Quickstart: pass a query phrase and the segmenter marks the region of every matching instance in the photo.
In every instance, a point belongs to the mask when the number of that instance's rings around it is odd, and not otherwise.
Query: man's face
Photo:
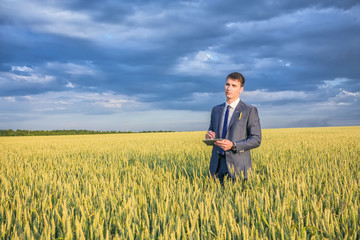
[[[225,93],[227,100],[231,102],[237,99],[242,91],[243,91],[243,87],[241,85],[240,81],[229,78],[226,80],[225,87]]]

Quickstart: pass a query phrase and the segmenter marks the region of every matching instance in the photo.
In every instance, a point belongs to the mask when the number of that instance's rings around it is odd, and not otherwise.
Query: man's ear
[[[240,90],[240,95],[243,91],[244,87],[241,87]]]

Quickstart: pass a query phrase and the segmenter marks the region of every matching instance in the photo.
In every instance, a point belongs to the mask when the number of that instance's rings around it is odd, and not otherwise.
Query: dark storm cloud
[[[234,33],[227,39],[226,47],[239,50],[242,54],[238,57],[238,61],[249,62],[255,61],[258,59],[267,59],[275,64],[276,60],[280,60],[288,63],[289,68],[281,67],[281,64],[270,66],[267,71],[257,71],[250,75],[256,78],[265,78],[270,80],[263,82],[263,87],[270,89],[294,89],[300,85],[308,89],[312,89],[314,84],[318,84],[325,79],[336,78],[334,77],[345,76],[349,78],[359,78],[359,72],[357,71],[355,57],[359,55],[360,49],[356,42],[359,42],[360,37],[357,33],[359,29],[359,18],[355,16],[359,12],[359,8],[353,9],[348,12],[343,12],[338,9],[329,9],[319,10],[312,8],[304,10],[301,10],[296,13],[287,14],[283,14],[274,18],[264,21],[234,23],[230,26],[234,29]]]
[[[2,0],[0,12],[0,105],[23,104],[29,99],[19,100],[24,96],[39,96],[28,103],[32,106],[38,101],[38,112],[48,109],[52,113],[114,114],[126,110],[127,102],[131,99],[135,101],[137,106],[146,105],[149,110],[176,110],[209,111],[211,106],[224,100],[222,90],[226,75],[233,71],[242,71],[246,78],[244,99],[261,107],[267,106],[274,111],[263,110],[267,115],[278,114],[282,110],[291,108],[300,103],[309,105],[320,104],[333,106],[325,113],[330,115],[331,109],[346,112],[350,109],[358,110],[360,72],[358,68],[360,33],[360,4],[356,1],[246,1],[226,1],[138,1],[124,2],[111,0],[103,1],[46,1]],[[294,119],[290,125],[327,125],[335,124],[333,120],[309,121],[298,116],[304,113],[293,112]],[[51,94],[58,97],[50,101],[56,103],[57,109],[44,104]],[[2,111],[8,115],[12,112],[16,113],[18,108],[1,107]],[[75,104],[71,103],[69,93],[79,95]],[[269,121],[279,121],[268,116]],[[63,100],[62,95],[68,96]]]

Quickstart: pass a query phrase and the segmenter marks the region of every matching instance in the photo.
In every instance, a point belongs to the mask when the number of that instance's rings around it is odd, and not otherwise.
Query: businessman
[[[206,139],[222,138],[224,140],[216,141],[214,144],[210,161],[210,173],[213,178],[218,178],[222,185],[225,177],[235,180],[239,178],[243,175],[244,179],[247,179],[249,167],[251,168],[251,161],[250,150],[259,146],[261,142],[261,128],[257,108],[247,104],[240,100],[240,95],[243,91],[245,79],[241,73],[233,72],[226,77],[225,90],[226,102],[217,106],[213,107],[211,114],[210,126],[206,134]]]

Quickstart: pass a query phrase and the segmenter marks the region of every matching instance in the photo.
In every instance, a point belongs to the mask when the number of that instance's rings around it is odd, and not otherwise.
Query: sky
[[[204,131],[208,129],[211,109],[215,105],[225,102],[224,87],[226,76],[232,72],[241,72],[246,80],[241,100],[258,108],[262,128],[280,128],[360,125],[360,2],[349,0],[298,0],[222,1],[208,0],[188,1],[142,0],[126,1],[104,0],[0,0],[0,129],[28,129],[32,130],[81,129],[108,131],[149,131],[153,130],[176,131]]]

